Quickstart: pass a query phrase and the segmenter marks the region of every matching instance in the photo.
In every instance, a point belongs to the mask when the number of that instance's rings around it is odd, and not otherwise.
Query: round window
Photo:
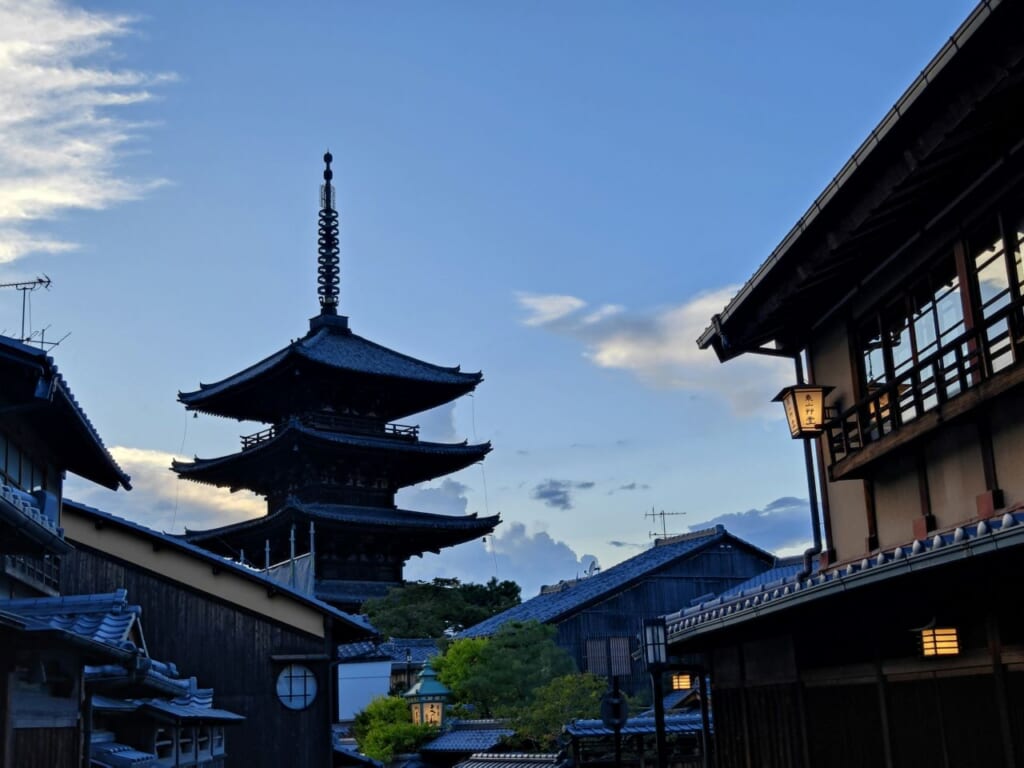
[[[306,708],[314,701],[317,691],[317,683],[313,672],[307,667],[300,665],[288,665],[282,669],[277,678],[276,689],[277,696],[283,705],[292,710],[301,710]]]

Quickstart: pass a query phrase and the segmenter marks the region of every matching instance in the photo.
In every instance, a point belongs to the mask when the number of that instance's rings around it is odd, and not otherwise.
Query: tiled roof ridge
[[[726,599],[720,597],[667,615],[666,619],[670,635],[684,634],[701,626],[758,611],[776,603],[783,603],[807,592],[833,584],[877,574],[881,578],[888,569],[904,567],[918,558],[939,557],[943,554],[975,545],[982,539],[1012,535],[1024,536],[1024,510],[1010,510],[1000,516],[950,527],[892,548],[887,548],[859,561],[846,561],[819,571],[799,581],[793,576],[765,584],[750,590],[745,590]]]
[[[119,588],[112,592],[25,598],[14,598],[0,601],[0,608],[27,615],[35,613],[54,613],[58,611],[62,614],[113,613],[131,612],[141,616],[141,606],[127,604],[127,589]]]
[[[724,525],[720,524],[716,524],[715,526],[703,529],[696,530],[692,530],[686,533],[663,538],[655,539],[654,543],[654,547],[667,546],[678,543],[704,537],[725,533],[727,532]]]
[[[260,571],[248,567],[236,561],[219,556],[176,535],[157,531],[141,524],[65,497],[64,503],[81,512],[98,516],[107,520],[168,544],[178,549],[203,558],[210,562],[215,563],[222,569],[231,571],[251,579],[257,579],[263,582],[277,594],[284,594],[343,620],[357,627],[372,633],[377,632],[366,620],[336,608],[314,597],[267,577]]]

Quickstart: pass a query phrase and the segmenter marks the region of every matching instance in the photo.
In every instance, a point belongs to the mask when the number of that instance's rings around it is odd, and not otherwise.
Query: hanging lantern
[[[835,388],[803,384],[785,387],[772,401],[783,403],[788,424],[793,438],[804,438],[815,437],[821,434],[823,430],[825,408],[824,403],[825,396]]]

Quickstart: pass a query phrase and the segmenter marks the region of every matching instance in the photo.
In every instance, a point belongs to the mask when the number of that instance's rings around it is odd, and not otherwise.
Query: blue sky
[[[302,3],[0,2],[0,282],[50,275],[54,287],[31,297],[31,330],[65,340],[53,353],[76,394],[137,488],[113,495],[72,480],[68,494],[164,530],[199,527],[260,513],[261,501],[180,482],[166,469],[173,455],[221,456],[259,426],[186,415],[175,395],[238,370],[301,336],[315,312],[315,234],[322,152],[332,150],[341,220],[341,309],[357,333],[425,360],[485,372],[477,394],[419,419],[428,437],[493,441],[486,463],[403,494],[402,505],[430,511],[500,513],[504,522],[494,538],[410,564],[408,575],[516,578],[530,594],[540,584],[574,577],[595,557],[604,568],[644,548],[662,524],[644,514],[664,509],[669,533],[720,521],[768,549],[795,552],[809,539],[801,455],[770,400],[793,372],[763,359],[720,365],[693,343],[709,319],[762,261],[974,5],[966,0],[829,2]],[[1,289],[0,331],[19,333],[20,294]]]

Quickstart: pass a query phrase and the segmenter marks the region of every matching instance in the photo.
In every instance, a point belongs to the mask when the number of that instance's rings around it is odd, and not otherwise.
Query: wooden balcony
[[[869,394],[859,402],[837,414],[824,425],[831,461],[829,470],[833,480],[866,477],[871,464],[896,449],[910,444],[950,420],[961,417],[1002,393],[1024,382],[1024,366],[1019,364],[1024,355],[1024,333],[1023,300],[1007,305],[992,314],[979,326],[964,332],[907,368],[891,381],[879,386],[869,385]]]
[[[388,438],[414,442],[418,440],[419,426],[394,424],[367,418],[326,414],[308,414],[297,418],[301,424],[310,428],[330,432]],[[255,433],[241,436],[242,451],[253,448],[273,438],[282,427],[275,425]]]

